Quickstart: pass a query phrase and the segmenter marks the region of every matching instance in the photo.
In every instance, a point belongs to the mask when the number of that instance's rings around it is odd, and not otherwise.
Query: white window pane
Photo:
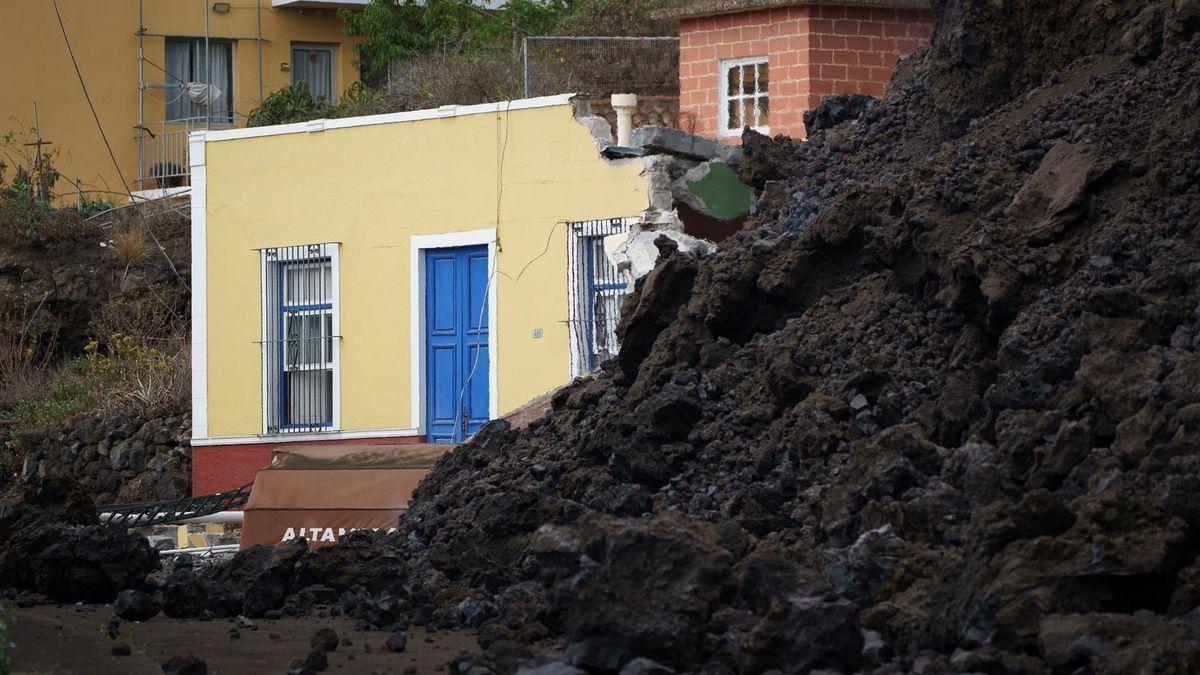
[[[743,95],[752,95],[755,91],[755,66],[751,64],[740,66],[742,84],[740,91]]]
[[[332,272],[330,263],[305,263],[301,264],[290,264],[285,267],[285,304],[290,306],[326,304],[330,302],[332,297]]]
[[[291,372],[287,376],[287,392],[288,406],[287,425],[313,426],[331,423],[332,397],[332,372],[327,370]]]

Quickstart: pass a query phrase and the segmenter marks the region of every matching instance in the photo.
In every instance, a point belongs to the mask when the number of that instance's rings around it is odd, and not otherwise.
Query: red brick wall
[[[719,77],[723,60],[767,55],[769,74],[770,133],[804,137],[802,114],[816,105],[822,96],[837,93],[865,93],[882,96],[896,61],[928,41],[933,23],[932,11],[813,5],[751,11],[728,15],[682,20],[680,27],[680,105],[682,113],[694,116],[696,133],[711,137],[718,137]],[[727,140],[738,142],[737,135]]]
[[[276,442],[214,446],[200,446],[192,448],[192,493],[194,497],[232,490],[254,480],[256,472],[269,464],[275,451],[285,452],[291,447],[307,445],[353,445],[406,444],[421,443],[425,441],[424,436],[404,436],[400,437],[352,440],[348,439],[321,441],[306,441]]]

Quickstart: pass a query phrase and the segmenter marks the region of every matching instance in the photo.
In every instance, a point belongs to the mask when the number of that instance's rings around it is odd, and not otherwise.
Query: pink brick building
[[[817,105],[823,96],[838,93],[865,93],[881,97],[897,60],[929,40],[934,18],[927,0],[702,0],[682,8],[663,12],[663,16],[680,20],[680,107],[682,116],[694,118],[694,133],[738,143],[744,125],[766,133],[804,137],[803,113]]]

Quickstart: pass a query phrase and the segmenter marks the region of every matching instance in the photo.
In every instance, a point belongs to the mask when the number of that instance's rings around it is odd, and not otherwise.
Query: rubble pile
[[[388,629],[478,627],[480,653],[456,657],[453,672],[718,672],[1033,673],[1200,672],[1200,133],[1200,1],[1040,0],[938,0],[934,45],[902,63],[885,100],[823,111],[809,143],[745,135],[741,177],[763,191],[758,212],[743,230],[703,258],[681,252],[668,237],[657,240],[661,258],[624,305],[619,356],[599,372],[555,393],[549,413],[519,431],[496,421],[440,461],[422,483],[401,531],[387,537],[355,533],[340,545],[307,552],[300,539],[272,550],[250,549],[209,573],[177,571],[157,589],[163,599],[204,596],[187,611],[256,617],[311,612],[348,613],[362,626]],[[537,657],[538,646],[560,642],[562,653]]]
[[[143,587],[149,574],[159,568],[159,557],[144,537],[99,524],[94,503],[81,485],[67,477],[56,476],[30,483],[10,492],[0,503],[0,587],[13,589],[9,594],[21,604],[48,602],[111,602],[121,590]]]

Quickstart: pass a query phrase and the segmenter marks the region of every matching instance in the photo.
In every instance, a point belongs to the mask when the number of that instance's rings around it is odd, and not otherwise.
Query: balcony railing
[[[142,191],[183,187],[190,185],[190,170],[188,158],[188,135],[193,131],[206,129],[206,120],[202,117],[170,120],[134,128],[140,135],[137,182],[137,189]],[[225,128],[233,125],[209,122],[207,128]]]

